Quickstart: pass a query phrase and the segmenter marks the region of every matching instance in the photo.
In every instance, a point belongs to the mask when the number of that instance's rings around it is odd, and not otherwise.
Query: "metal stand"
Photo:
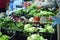
[[[57,24],[57,40],[60,40],[60,24]]]

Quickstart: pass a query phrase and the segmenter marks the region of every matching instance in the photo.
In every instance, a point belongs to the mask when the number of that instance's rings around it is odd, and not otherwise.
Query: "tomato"
[[[39,23],[40,19],[40,17],[34,17],[33,19],[34,23]]]

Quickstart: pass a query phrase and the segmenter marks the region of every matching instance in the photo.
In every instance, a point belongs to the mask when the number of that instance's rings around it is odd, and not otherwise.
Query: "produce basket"
[[[15,40],[27,40],[27,37],[29,36],[27,36],[22,32],[17,31],[14,37],[15,37]],[[52,40],[52,38],[54,34],[50,33],[39,32],[40,35],[44,37],[44,38],[48,40]],[[35,33],[31,33],[33,34],[37,34],[36,31]]]
[[[38,33],[44,37],[44,38],[48,40],[52,40],[53,34],[52,33],[48,33],[40,32]]]
[[[27,40],[27,38],[23,32],[21,31],[19,31],[11,29],[5,28],[1,28],[1,31],[2,33],[7,35],[11,37],[9,40]]]
[[[10,39],[15,40],[27,40],[27,36],[24,34],[22,33],[24,32],[21,32],[17,31],[15,35]]]
[[[57,40],[57,25],[54,25],[55,30],[55,34],[53,34],[52,40]]]
[[[0,32],[2,32],[3,35],[7,35],[10,37],[9,40],[12,40],[15,39],[13,38],[14,37],[15,33],[13,33],[13,31],[10,32],[10,30],[4,28],[1,28],[1,31]],[[13,38],[13,39],[12,39]]]
[[[6,28],[1,28],[1,32],[4,34],[6,34],[10,36],[16,33],[14,32],[16,31]]]

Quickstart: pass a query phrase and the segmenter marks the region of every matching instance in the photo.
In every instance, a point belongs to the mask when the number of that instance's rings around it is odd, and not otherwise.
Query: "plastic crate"
[[[18,31],[22,34],[19,35],[17,31],[16,33],[16,30],[5,28],[1,28],[1,31],[2,33],[7,35],[11,37],[10,38],[9,40],[21,40],[19,39],[23,40],[24,36],[23,37],[22,32]]]
[[[44,37],[44,38],[48,40],[52,40],[54,34],[52,33],[48,33],[40,32],[38,33]]]
[[[2,33],[2,34],[10,36],[10,39],[8,40],[11,40],[12,37],[14,37],[15,33],[14,34],[12,30],[9,30],[5,28],[1,28],[1,30],[0,30]],[[11,31],[11,32],[10,33],[10,31]]]
[[[5,28],[1,28],[1,32],[7,34],[7,35],[11,35],[15,33],[16,31],[11,29]]]
[[[27,40],[27,36],[22,33],[24,32],[17,31],[15,35],[10,39],[13,40]]]
[[[54,26],[55,30],[55,33],[52,38],[52,40],[57,40],[58,36],[57,38],[57,25]]]

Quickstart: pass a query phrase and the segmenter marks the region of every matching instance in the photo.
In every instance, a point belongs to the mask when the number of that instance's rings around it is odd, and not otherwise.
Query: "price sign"
[[[56,0],[57,3],[59,8],[60,8],[60,0]]]

